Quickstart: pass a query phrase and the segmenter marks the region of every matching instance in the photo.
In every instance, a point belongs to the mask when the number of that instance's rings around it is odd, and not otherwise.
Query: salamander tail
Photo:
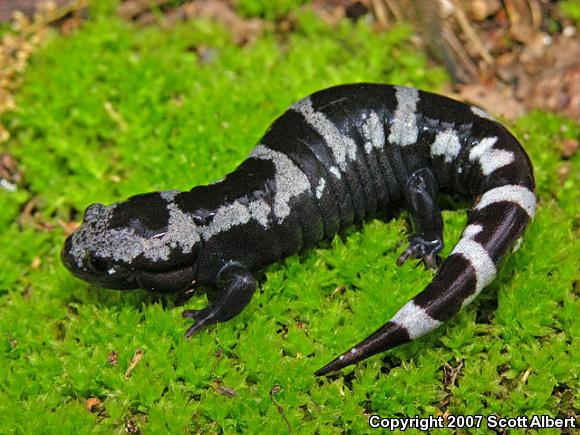
[[[470,215],[462,236],[429,285],[398,311],[391,320],[370,336],[315,373],[319,376],[335,371],[406,342],[414,340],[434,330],[471,302],[496,276],[498,264],[511,247],[521,236],[525,228],[534,216],[536,201],[533,189],[520,185],[504,185],[486,191]]]
[[[317,376],[323,376],[327,374],[341,369],[349,365],[354,364],[373,355],[395,347],[410,341],[409,333],[402,327],[392,322],[388,322],[367,338],[314,373]]]

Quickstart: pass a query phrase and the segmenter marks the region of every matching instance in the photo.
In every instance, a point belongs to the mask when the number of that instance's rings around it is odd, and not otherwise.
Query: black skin
[[[370,84],[355,84],[335,87],[312,94],[308,99],[312,109],[324,115],[340,133],[354,140],[359,151],[337,177],[333,171],[344,162],[333,154],[326,135],[295,110],[289,110],[274,122],[260,141],[266,151],[282,154],[307,177],[311,188],[324,180],[321,196],[301,194],[282,201],[291,210],[279,223],[271,212],[266,226],[257,218],[228,229],[221,229],[195,243],[192,249],[174,249],[198,228],[209,226],[222,205],[237,202],[245,206],[263,200],[270,205],[278,192],[277,175],[285,175],[278,170],[274,158],[249,158],[221,181],[180,193],[161,192],[135,196],[111,208],[100,205],[88,208],[81,230],[77,230],[74,245],[68,238],[62,254],[64,264],[80,279],[110,288],[128,289],[137,288],[163,292],[185,292],[195,283],[209,289],[209,306],[201,310],[188,310],[183,315],[195,321],[185,334],[189,337],[204,327],[233,318],[248,304],[256,288],[256,280],[251,272],[307,248],[349,226],[384,210],[391,210],[404,198],[414,229],[409,246],[397,260],[399,265],[411,258],[421,259],[427,267],[436,268],[438,254],[443,247],[441,214],[436,201],[437,191],[471,200],[494,188],[510,185],[524,186],[533,191],[533,175],[530,162],[517,140],[498,124],[476,115],[471,107],[437,95],[419,91],[414,111],[417,134],[416,144],[408,147],[385,140],[385,145],[363,152],[362,147],[372,123],[362,123],[371,110],[385,126],[383,134],[398,121],[398,87]],[[444,321],[459,310],[465,299],[475,291],[476,277],[469,261],[456,254],[443,265],[431,284],[413,299],[417,306],[434,319]],[[485,230],[477,238],[496,264],[529,222],[529,216],[509,201],[472,212],[469,223],[481,224]],[[317,373],[321,375],[359,361],[410,339],[408,331],[397,323],[389,322],[373,335]],[[513,161],[485,177],[479,163],[471,161],[469,149],[479,140],[492,137],[497,141],[495,148],[513,153]],[[453,163],[427,152],[438,133],[448,129],[454,130],[461,147]],[[160,241],[170,248],[168,258],[160,261],[153,255],[126,253],[123,248],[150,246],[143,253],[154,254]],[[177,214],[179,231],[175,234],[168,230],[171,213]]]
[[[438,182],[431,170],[423,166],[412,165],[414,172],[407,174],[400,147],[391,147],[390,157],[377,152],[375,161],[369,157],[368,165],[373,170],[366,174],[364,162],[352,162],[351,169],[344,174],[347,183],[338,183],[328,176],[328,168],[335,164],[325,141],[304,122],[301,115],[288,111],[276,121],[261,142],[291,157],[306,174],[316,174],[313,180],[326,175],[328,188],[337,192],[337,201],[325,204],[323,220],[329,236],[337,231],[341,223],[347,225],[364,216],[364,204],[354,203],[378,194],[376,207],[385,206],[388,199],[398,200],[397,182],[406,183],[400,191],[404,196],[414,229],[409,246],[398,259],[399,265],[411,258],[422,259],[428,267],[436,268],[436,256],[443,248],[441,215],[435,199]],[[186,311],[183,316],[196,321],[186,333],[188,337],[207,326],[230,319],[240,312],[249,302],[256,287],[256,281],[251,271],[265,263],[311,245],[324,236],[314,231],[315,225],[304,224],[297,213],[286,221],[285,228],[277,229],[270,244],[266,233],[264,243],[255,248],[245,246],[242,255],[238,244],[246,241],[229,232],[212,239],[202,251],[220,253],[222,257],[217,262],[213,259],[197,261],[195,252],[188,260],[170,258],[167,268],[136,259],[131,266],[101,261],[92,255],[86,255],[90,261],[80,269],[68,255],[70,239],[63,251],[63,262],[78,277],[107,287],[128,289],[139,287],[162,292],[185,291],[194,281],[209,288],[209,306],[203,309]],[[175,200],[179,208],[200,220],[200,225],[212,217],[201,212],[215,210],[222,202],[264,191],[264,181],[272,178],[274,174],[271,163],[258,160],[248,160],[233,173],[227,176],[230,182],[209,187],[198,187],[177,196]],[[374,107],[381,116],[389,116],[383,107],[397,107],[392,88],[372,85],[350,85],[328,90],[312,96],[313,104],[348,133],[350,112],[356,113],[359,108]],[[116,208],[111,224],[122,228],[133,225],[137,231],[163,234],[168,217],[166,203],[157,193],[136,196]],[[445,104],[446,112],[437,115],[437,119],[461,123],[461,116],[472,114],[462,105],[452,106]],[[316,217],[317,208],[305,199],[301,205],[303,211],[300,215]],[[96,222],[99,214],[106,209],[100,205],[90,208],[90,217]],[[300,224],[308,233],[298,237],[294,231]],[[373,181],[377,183],[375,191],[362,192],[359,183],[368,190]],[[389,172],[385,161],[392,156],[394,172]],[[109,276],[106,272],[112,265],[118,269],[115,277]],[[301,140],[288,140],[288,131]],[[251,233],[250,238],[258,236],[259,228]],[[354,137],[361,132],[355,129],[349,133]],[[426,111],[433,112],[439,105],[435,104]],[[425,96],[422,101],[441,97]],[[356,220],[354,215],[356,211],[360,214]],[[384,184],[378,184],[385,176]],[[251,257],[247,262],[244,254]]]
[[[436,202],[437,183],[430,169],[422,168],[411,175],[404,190],[406,202],[414,228],[414,233],[410,238],[410,245],[400,256],[396,262],[400,266],[409,258],[421,259],[428,268],[437,269],[437,255],[443,248],[443,224],[441,212]],[[229,262],[219,271],[216,283],[216,289],[208,294],[209,300],[209,306],[200,310],[187,310],[182,313],[183,317],[192,319],[196,322],[187,330],[185,336],[189,338],[198,331],[213,324],[226,321],[237,315],[249,304],[257,286],[257,280],[249,270],[237,262]]]
[[[443,246],[442,236],[443,224],[440,211],[436,203],[437,183],[433,174],[427,167],[412,173],[404,189],[405,198],[415,232],[410,238],[409,246],[398,259],[397,264],[401,265],[410,258],[421,259],[429,268],[436,268],[436,256],[441,250]],[[183,317],[192,319],[194,323],[184,335],[188,338],[200,330],[211,325],[229,320],[238,314],[249,304],[257,286],[257,280],[248,268],[236,261],[227,261],[208,283],[213,288],[208,292],[209,306],[200,310],[187,310],[182,313]],[[123,286],[105,281],[101,282],[104,286],[129,289],[138,287],[154,289],[159,292],[172,292],[184,287],[184,283],[189,283],[196,274],[193,266],[188,265],[181,268],[166,271],[150,272],[139,270],[132,272],[127,271],[127,280],[121,282]],[[63,252],[63,261],[70,268],[70,260],[66,254],[70,242],[69,238]],[[100,274],[102,281],[109,277],[105,274]],[[106,270],[111,265],[105,264],[101,269]],[[76,271],[77,276],[84,278],[80,271]],[[90,261],[88,268],[94,268]],[[142,195],[146,200],[149,196]]]
[[[216,285],[218,288],[208,294],[209,300],[209,306],[200,310],[186,310],[181,314],[185,318],[192,318],[195,322],[187,331],[185,335],[188,338],[200,330],[215,323],[224,322],[232,318],[241,312],[249,303],[257,287],[257,281],[250,271],[243,266],[236,262],[228,262],[220,271],[218,275]]]
[[[414,229],[414,233],[410,238],[410,245],[398,258],[397,265],[401,266],[409,258],[421,259],[427,267],[433,269],[437,269],[437,255],[443,248],[443,226],[442,215],[436,201],[437,189],[437,181],[429,168],[423,168],[416,171],[410,176],[404,191],[406,202]]]
[[[422,168],[411,174],[404,189],[405,201],[415,233],[409,237],[410,241],[408,248],[398,257],[397,265],[400,266],[409,259],[421,259],[427,268],[437,269],[438,259],[437,255],[443,248],[443,224],[442,215],[436,201],[437,191],[437,181],[429,168]],[[364,350],[368,356],[387,350],[410,341],[408,334],[394,323],[388,322],[380,328],[373,334],[354,347],[360,350]],[[314,373],[317,376],[323,376],[347,366],[352,363],[352,355],[347,354],[344,358],[338,357]]]

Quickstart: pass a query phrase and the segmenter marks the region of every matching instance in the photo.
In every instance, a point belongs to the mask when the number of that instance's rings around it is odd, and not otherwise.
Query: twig
[[[272,402],[276,407],[278,411],[281,415],[288,429],[289,435],[292,435],[293,433],[290,423],[284,412],[284,410],[281,405],[280,405],[275,401],[274,396],[274,395],[279,393],[281,390],[281,386],[279,385],[274,385],[271,390],[270,393],[270,398]]]
[[[469,23],[469,21],[461,8],[457,3],[456,0],[451,0],[453,3],[453,13],[460,27],[467,37],[472,43],[477,52],[478,52],[484,61],[489,65],[493,65],[493,59],[492,57],[484,46],[474,30]]]
[[[403,15],[401,10],[400,7],[397,2],[393,2],[392,0],[384,0],[385,3],[391,12],[394,17],[395,17],[396,21],[399,21],[403,19]]]
[[[387,11],[383,0],[371,0],[370,5],[374,15],[380,25],[386,28],[389,24],[389,20]]]
[[[537,30],[539,30],[541,26],[542,22],[543,15],[542,14],[542,8],[540,4],[539,5],[538,0],[528,0],[528,4],[531,15],[533,27]]]
[[[441,32],[441,37],[448,45],[453,51],[459,60],[459,61],[469,76],[470,79],[474,79],[479,75],[479,71],[477,67],[470,58],[465,51],[461,43],[453,33],[446,27],[442,27]]]
[[[46,11],[46,15],[42,17],[42,19],[35,20],[31,25],[26,27],[27,28],[22,29],[22,33],[24,36],[35,33],[42,28],[58,20],[63,18],[70,13],[74,12],[79,11],[87,7],[87,0],[78,0],[76,1],[64,6],[56,8],[56,7],[52,10]]]
[[[139,362],[143,355],[143,351],[141,349],[137,349],[134,354],[133,358],[130,364],[125,373],[125,379],[129,379],[130,376],[132,371],[136,366]]]

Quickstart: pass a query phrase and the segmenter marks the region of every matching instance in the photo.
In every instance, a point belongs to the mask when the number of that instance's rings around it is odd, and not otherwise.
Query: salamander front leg
[[[226,321],[232,318],[241,312],[250,301],[255,291],[257,285],[255,277],[243,266],[235,262],[230,262],[223,267],[219,273],[217,281],[218,288],[214,297],[211,298],[209,306],[201,310],[185,310],[182,314],[183,317],[193,319],[195,322],[187,331],[185,335],[188,338],[201,329],[213,324]]]
[[[432,172],[427,168],[423,168],[416,171],[409,177],[404,191],[406,202],[414,229],[414,233],[410,238],[409,246],[398,258],[397,265],[402,265],[408,258],[419,258],[423,260],[427,267],[435,269],[437,265],[437,255],[443,248],[443,222],[441,212],[436,202],[437,188],[437,182]]]

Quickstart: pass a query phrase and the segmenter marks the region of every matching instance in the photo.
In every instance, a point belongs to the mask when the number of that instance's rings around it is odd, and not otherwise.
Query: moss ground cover
[[[69,37],[54,36],[45,48],[36,53],[17,98],[18,110],[1,118],[13,136],[1,149],[15,157],[24,173],[24,184],[15,192],[0,191],[0,392],[0,432],[121,432],[133,426],[147,432],[277,432],[289,426],[297,433],[366,432],[368,415],[497,414],[503,416],[542,414],[565,416],[578,414],[580,347],[578,281],[580,195],[577,187],[578,157],[562,162],[558,145],[566,138],[578,138],[580,126],[559,117],[534,111],[510,126],[526,147],[535,163],[540,208],[520,250],[506,262],[495,282],[472,305],[434,334],[345,370],[346,375],[316,380],[311,372],[378,327],[431,279],[432,273],[412,264],[394,266],[407,228],[404,216],[388,222],[376,220],[348,230],[322,246],[269,267],[251,304],[238,318],[183,340],[186,325],[174,300],[144,293],[98,290],[73,278],[58,261],[64,237],[63,223],[80,218],[78,213],[91,202],[112,202],[144,191],[189,187],[218,179],[244,159],[270,122],[299,97],[332,84],[360,81],[398,83],[436,90],[445,82],[445,74],[430,65],[410,40],[411,30],[402,26],[380,35],[364,24],[343,23],[331,29],[307,12],[300,15],[294,31],[281,35],[270,31],[249,46],[235,46],[224,29],[206,22],[191,22],[169,29],[135,27],[114,17],[104,1],[83,26]],[[466,210],[445,211],[447,254],[466,222]],[[205,296],[196,296],[186,304],[189,309],[204,306]],[[33,202],[34,218],[22,213]],[[142,356],[128,372],[137,350]]]

